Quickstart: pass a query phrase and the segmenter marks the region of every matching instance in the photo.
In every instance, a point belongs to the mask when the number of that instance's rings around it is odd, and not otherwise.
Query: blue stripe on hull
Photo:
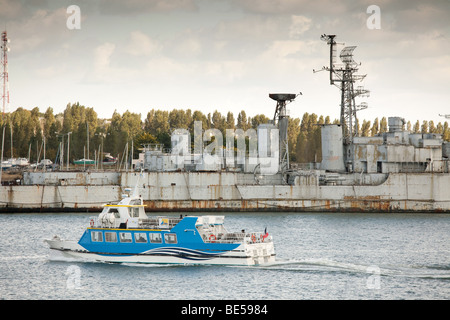
[[[205,253],[201,251],[189,249],[178,247],[164,247],[150,250],[146,252],[136,254],[124,253],[113,253],[97,252],[87,251],[83,253],[90,254],[95,254],[103,256],[116,256],[133,257],[164,256],[169,256],[186,259],[193,260],[205,260],[212,259],[220,257],[227,258],[248,258],[245,256],[230,256],[225,254],[230,253],[230,251],[225,251],[218,253],[213,254],[209,253]]]
[[[192,260],[207,260],[224,254],[227,252],[213,253],[206,253],[202,251],[195,250],[177,247],[178,248],[168,247],[163,247],[161,248],[153,249],[146,252],[145,255],[164,255],[175,256],[181,258]]]

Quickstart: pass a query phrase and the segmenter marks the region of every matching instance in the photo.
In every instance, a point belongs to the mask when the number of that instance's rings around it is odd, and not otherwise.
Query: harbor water
[[[0,298],[5,300],[20,299],[33,300],[74,299],[78,300],[113,299],[199,300],[222,299],[238,300],[357,299],[367,300],[418,299],[445,300],[450,299],[450,215],[445,214],[289,213],[275,213],[235,213],[225,214],[225,226],[229,231],[245,229],[249,231],[263,231],[265,227],[274,240],[278,262],[271,266],[249,267],[174,265],[128,265],[85,262],[65,259],[50,251],[43,240],[58,235],[66,239],[78,239],[88,225],[91,214],[72,213],[0,214]]]

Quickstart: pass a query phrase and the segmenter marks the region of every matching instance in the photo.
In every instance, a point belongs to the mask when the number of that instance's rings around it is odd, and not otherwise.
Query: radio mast
[[[2,85],[2,97],[1,95],[2,103],[2,120],[4,119],[5,113],[9,108],[9,89],[8,70],[8,66],[7,53],[9,50],[8,44],[10,41],[7,36],[7,32],[6,30],[1,33],[1,58],[0,62],[2,69],[1,75]]]
[[[367,103],[361,103],[360,105],[356,105],[355,98],[359,96],[369,96],[369,90],[365,90],[362,86],[355,87],[354,85],[356,81],[362,81],[366,75],[358,75],[356,73],[360,64],[356,63],[353,59],[353,52],[356,46],[352,46],[344,47],[340,53],[340,58],[342,63],[338,63],[336,57],[336,46],[337,44],[335,40],[336,35],[327,35],[325,34],[321,36],[321,40],[326,41],[330,48],[330,67],[324,67],[320,70],[314,72],[323,71],[321,70],[329,71],[330,75],[330,84],[338,87],[341,92],[341,103],[340,122],[342,126],[343,134],[344,144],[350,145],[353,141],[353,137],[358,136],[356,125],[357,125],[357,119],[356,112],[367,108]]]
[[[326,41],[330,48],[330,63],[329,67],[325,66],[320,70],[313,70],[313,72],[325,71],[329,71],[330,77],[330,84],[334,85],[340,89],[341,97],[340,123],[342,128],[342,133],[344,148],[344,161],[348,164],[352,164],[354,159],[353,150],[353,138],[359,136],[358,127],[357,112],[367,108],[367,103],[364,102],[356,106],[355,98],[359,96],[369,96],[369,91],[360,86],[355,87],[355,82],[363,80],[366,75],[360,75],[356,73],[360,64],[356,63],[353,59],[353,52],[356,46],[352,46],[344,47],[340,53],[341,64],[336,61],[336,43],[335,39],[336,35],[332,35],[322,34],[321,40]]]
[[[9,89],[8,72],[8,68],[7,53],[9,50],[8,44],[9,40],[7,36],[7,32],[6,30],[1,33],[1,42],[0,46],[1,52],[0,62],[2,70],[0,77],[2,81],[2,95],[1,97],[3,109],[2,112],[2,124],[3,128],[2,133],[2,141],[0,161],[0,183],[1,185],[3,167],[2,169],[3,157],[4,142],[5,132],[5,127],[4,118],[6,109],[9,108]]]

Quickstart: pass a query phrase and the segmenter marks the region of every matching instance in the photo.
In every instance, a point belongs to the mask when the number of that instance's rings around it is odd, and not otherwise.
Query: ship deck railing
[[[264,237],[264,233],[260,232],[228,232],[222,228],[222,232],[218,232],[213,229],[202,229],[196,228],[205,243],[249,243],[247,244],[257,243],[272,242],[272,237],[270,236]],[[179,223],[184,218],[166,217],[153,217],[145,219],[140,219],[137,228],[140,229],[146,229],[169,230]],[[103,225],[99,220],[98,217],[90,217],[90,226],[96,228],[118,228],[114,225],[108,226]],[[161,226],[161,218],[165,220],[164,226]],[[119,228],[127,229],[127,226],[119,226]]]
[[[254,243],[258,243],[271,242],[273,237],[269,236],[263,238],[264,234],[260,232],[256,232],[248,233],[236,232],[238,233],[226,233],[222,234],[222,233],[217,234],[211,233],[212,234],[204,233],[202,234],[202,238],[205,243],[250,243],[248,244]]]
[[[179,223],[183,218],[163,217],[150,217],[152,218],[139,219],[138,224],[135,228],[142,229],[156,229],[169,230]],[[98,215],[94,217],[90,217],[90,226],[97,228],[99,227],[104,228],[117,228],[117,225],[105,225],[98,219]],[[127,229],[127,226],[119,226],[119,228]],[[164,219],[164,224],[161,224],[161,219]]]

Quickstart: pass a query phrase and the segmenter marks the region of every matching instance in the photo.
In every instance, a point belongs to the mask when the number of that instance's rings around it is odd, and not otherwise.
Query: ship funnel
[[[321,169],[324,170],[336,172],[345,172],[345,170],[343,144],[342,130],[341,125],[335,124],[328,125],[322,125],[321,130],[322,152],[322,156]]]

